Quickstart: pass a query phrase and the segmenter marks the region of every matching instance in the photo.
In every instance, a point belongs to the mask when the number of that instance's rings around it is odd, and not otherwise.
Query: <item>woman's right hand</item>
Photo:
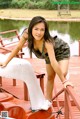
[[[8,65],[4,62],[0,62],[0,67],[2,67],[3,68],[7,66]]]
[[[68,85],[69,86],[75,87],[74,86],[71,81],[65,80],[63,83],[65,89]]]
[[[28,28],[27,28],[23,31],[22,36],[24,39],[28,39]]]

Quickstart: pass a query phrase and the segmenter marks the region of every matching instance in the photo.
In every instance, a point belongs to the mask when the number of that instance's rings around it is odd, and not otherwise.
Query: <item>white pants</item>
[[[28,88],[29,96],[30,98],[31,108],[35,110],[40,109],[42,109],[47,110],[50,106],[50,102],[46,100],[43,94],[38,81],[36,78],[36,76],[32,67],[30,63],[26,60],[25,59],[13,58],[6,67],[2,68],[0,66],[0,76],[12,79],[21,80],[25,82]],[[2,54],[0,54],[0,62],[4,62],[7,58],[7,56]]]

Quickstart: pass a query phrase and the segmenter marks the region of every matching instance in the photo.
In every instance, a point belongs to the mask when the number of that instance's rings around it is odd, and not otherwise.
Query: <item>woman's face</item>
[[[35,25],[32,29],[32,35],[34,38],[34,40],[42,40],[44,36],[45,31],[45,27],[44,23],[39,23]]]

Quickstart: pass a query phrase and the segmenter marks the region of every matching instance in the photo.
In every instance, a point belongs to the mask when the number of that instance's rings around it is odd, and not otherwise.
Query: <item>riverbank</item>
[[[5,19],[20,20],[30,20],[35,16],[43,16],[43,17],[47,19],[45,20],[52,21],[75,21],[80,22],[80,11],[79,10],[75,10],[74,12],[74,10],[72,11],[71,9],[70,14],[65,14],[60,16],[58,15],[58,11],[56,10],[33,10],[27,9],[29,10],[25,9],[0,9],[0,19]]]

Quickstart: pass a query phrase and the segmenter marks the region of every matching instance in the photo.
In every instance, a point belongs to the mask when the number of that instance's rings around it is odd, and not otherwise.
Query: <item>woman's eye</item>
[[[41,31],[46,31],[43,29],[41,29]]]
[[[37,28],[34,30],[39,30]]]
[[[44,28],[40,29],[38,28],[34,28],[35,32],[36,31],[44,32],[46,30]]]

